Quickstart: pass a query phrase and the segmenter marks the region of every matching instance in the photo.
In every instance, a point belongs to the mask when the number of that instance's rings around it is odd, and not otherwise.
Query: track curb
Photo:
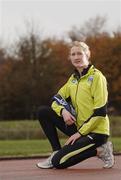
[[[0,161],[7,160],[22,160],[35,159],[39,159],[46,158],[51,154],[42,154],[44,155],[40,155],[36,156],[37,155],[33,156],[13,156],[15,157],[12,156],[0,157]],[[115,156],[120,156],[121,154],[121,152],[117,153],[114,153]]]

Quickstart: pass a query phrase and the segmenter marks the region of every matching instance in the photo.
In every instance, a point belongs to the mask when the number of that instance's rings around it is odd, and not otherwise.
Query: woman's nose
[[[78,59],[79,56],[77,55],[79,54],[75,54],[75,59]]]

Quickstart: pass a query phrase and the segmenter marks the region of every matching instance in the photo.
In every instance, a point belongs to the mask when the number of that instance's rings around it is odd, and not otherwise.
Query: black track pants
[[[58,116],[50,107],[44,106],[39,109],[39,113],[38,114],[40,123],[52,147],[53,151],[58,150],[59,150],[54,156],[52,160],[53,166],[60,169],[69,167],[78,163],[86,159],[91,157],[96,156],[97,152],[96,148],[100,146],[106,142],[108,137],[107,135],[93,133],[87,134],[89,135],[82,136],[76,141],[75,141],[73,145],[70,144],[65,146],[61,148],[61,147],[57,133],[57,132],[56,128],[60,129],[63,133],[69,136],[70,136],[77,132],[77,129],[75,125],[67,126],[64,121],[63,118]]]
[[[46,106],[42,106],[42,108],[41,106],[38,112],[38,115],[39,121],[43,130],[47,137],[52,147],[53,151],[55,151],[61,149],[61,147],[58,136],[56,128],[57,128],[63,132],[65,134],[69,136],[70,136],[77,132],[77,128],[76,128],[75,124],[74,124],[70,126],[65,125],[65,123],[62,117],[59,117],[50,107]]]

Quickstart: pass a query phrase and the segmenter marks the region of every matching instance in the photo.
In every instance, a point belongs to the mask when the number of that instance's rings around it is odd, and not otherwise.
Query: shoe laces
[[[102,159],[105,161],[109,161],[111,158],[112,154],[110,146],[106,145],[107,146],[102,148],[104,148],[104,153],[102,155]]]

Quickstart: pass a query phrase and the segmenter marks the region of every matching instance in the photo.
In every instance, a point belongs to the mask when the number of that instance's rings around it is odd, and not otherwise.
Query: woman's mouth
[[[75,63],[81,63],[81,61],[80,60],[76,60]]]

